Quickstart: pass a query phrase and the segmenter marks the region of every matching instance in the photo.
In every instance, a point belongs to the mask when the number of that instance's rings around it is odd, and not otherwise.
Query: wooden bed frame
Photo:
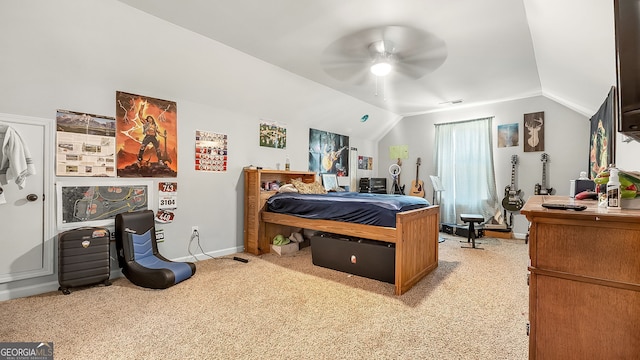
[[[259,248],[268,249],[271,239],[276,235],[290,232],[292,228],[301,228],[387,242],[395,244],[395,295],[401,295],[407,291],[414,285],[438,266],[439,221],[440,211],[438,204],[430,207],[402,212],[396,215],[396,228],[349,223],[329,220],[306,219],[294,216],[269,212],[261,210],[259,229]]]

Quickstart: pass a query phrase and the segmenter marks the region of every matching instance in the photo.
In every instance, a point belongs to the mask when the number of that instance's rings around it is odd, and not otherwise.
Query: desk
[[[579,201],[568,197],[539,195],[531,197],[520,211],[530,220],[529,247],[530,262],[529,297],[529,318],[530,324],[529,359],[635,359],[640,353],[640,210],[609,210],[597,207],[596,201]],[[543,202],[572,203],[589,206],[585,211],[551,210],[541,207]]]

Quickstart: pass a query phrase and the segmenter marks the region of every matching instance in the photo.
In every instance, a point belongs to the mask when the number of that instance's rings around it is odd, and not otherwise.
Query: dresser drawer
[[[586,222],[574,225],[545,223],[535,223],[535,240],[531,244],[535,253],[532,257],[532,266],[539,269],[570,273],[576,275],[634,284],[640,284],[640,261],[638,257],[640,253],[640,238],[637,230],[620,228],[588,226],[592,223],[597,224],[597,222]]]

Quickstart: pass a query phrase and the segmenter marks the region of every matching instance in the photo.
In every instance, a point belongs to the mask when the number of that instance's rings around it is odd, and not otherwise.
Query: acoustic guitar
[[[541,183],[536,183],[534,189],[534,194],[537,195],[547,195],[552,194],[553,190],[553,188],[547,188],[546,173],[546,164],[548,160],[548,154],[544,153],[541,156],[541,160],[543,165],[542,170],[542,179]]]
[[[512,155],[511,160],[512,167],[511,174],[511,184],[505,187],[505,196],[502,201],[502,205],[506,210],[511,211],[519,211],[523,207],[524,203],[522,197],[521,190],[517,189],[515,183],[515,167],[518,161],[517,155]]]
[[[423,181],[419,179],[419,168],[421,164],[421,158],[418,157],[417,160],[416,178],[412,181],[410,194],[411,196],[424,197],[425,194],[424,189],[424,183]]]

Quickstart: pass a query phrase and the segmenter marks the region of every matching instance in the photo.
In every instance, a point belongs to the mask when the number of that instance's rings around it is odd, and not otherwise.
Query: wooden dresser
[[[521,210],[530,222],[529,239],[530,266],[529,297],[529,318],[530,322],[529,359],[640,359],[640,210],[610,210],[598,207],[596,201],[580,201],[560,196],[532,196]],[[572,203],[589,206],[585,211],[561,210],[551,210],[541,207],[542,203]]]
[[[269,239],[261,233],[265,230],[260,226],[261,221],[260,216],[267,199],[278,191],[271,190],[270,184],[275,182],[284,184],[289,183],[291,179],[297,179],[307,183],[314,183],[316,176],[315,172],[301,171],[290,171],[255,169],[246,168],[244,171],[244,240],[244,251],[253,254],[258,255],[270,252]]]

